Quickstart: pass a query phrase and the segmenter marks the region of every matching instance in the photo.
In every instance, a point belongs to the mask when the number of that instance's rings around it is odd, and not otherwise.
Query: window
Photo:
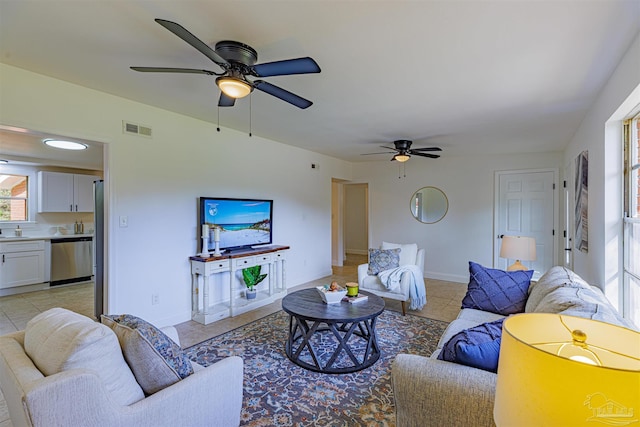
[[[625,159],[624,178],[624,200],[625,204],[624,233],[624,277],[623,300],[623,312],[625,316],[633,321],[636,325],[640,325],[640,113],[626,122],[624,131],[625,141],[624,153]]]
[[[28,217],[28,177],[23,175],[18,175],[0,174],[0,223],[4,222],[27,221]]]

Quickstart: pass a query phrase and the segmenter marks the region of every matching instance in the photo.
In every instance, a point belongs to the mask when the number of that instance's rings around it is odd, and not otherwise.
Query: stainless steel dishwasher
[[[51,240],[51,269],[50,286],[60,285],[90,280],[93,273],[92,237],[85,236]]]

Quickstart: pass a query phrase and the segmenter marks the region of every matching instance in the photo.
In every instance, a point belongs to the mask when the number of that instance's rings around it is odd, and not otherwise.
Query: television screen
[[[213,252],[215,246],[214,239],[216,234],[215,228],[219,228],[219,246],[221,250],[231,250],[272,243],[272,218],[273,200],[247,199],[221,198],[200,197],[200,233],[203,233],[203,225],[207,226],[209,230],[208,249]]]

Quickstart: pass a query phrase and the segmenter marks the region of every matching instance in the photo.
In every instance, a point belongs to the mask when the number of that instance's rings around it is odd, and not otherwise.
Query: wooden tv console
[[[205,325],[224,318],[238,315],[276,301],[286,295],[286,254],[290,247],[273,245],[260,247],[253,249],[236,251],[216,257],[212,256],[207,258],[196,256],[190,257],[192,280],[192,320],[196,321]],[[241,273],[242,269],[257,265],[263,266],[261,272],[267,274],[266,279],[254,288],[258,291],[255,299],[249,300],[244,297],[246,288]]]

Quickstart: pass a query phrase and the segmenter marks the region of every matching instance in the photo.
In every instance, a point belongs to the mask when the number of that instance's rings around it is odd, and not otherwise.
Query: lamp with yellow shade
[[[497,426],[539,426],[626,425],[640,422],[640,333],[623,327],[589,319],[563,315],[542,313],[530,313],[511,316],[504,321],[498,369],[494,411],[494,419]]]

